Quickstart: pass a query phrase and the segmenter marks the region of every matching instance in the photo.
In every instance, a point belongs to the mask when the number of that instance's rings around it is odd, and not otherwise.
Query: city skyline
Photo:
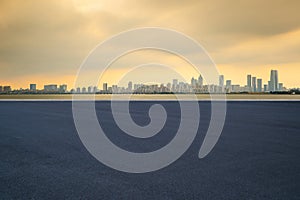
[[[75,88],[68,89],[68,84],[62,84],[60,85],[56,84],[48,84],[43,86],[43,89],[37,89],[37,84],[33,83],[29,84],[29,88],[14,89],[10,86],[0,86],[0,93],[10,92],[12,91],[24,93],[30,92],[53,93],[129,93],[133,92],[138,93],[167,93],[171,92],[176,93],[245,93],[243,92],[252,93],[281,92],[287,91],[295,88],[288,88],[284,87],[283,83],[279,81],[279,76],[278,70],[270,70],[270,79],[264,82],[262,78],[258,77],[248,74],[245,78],[246,85],[232,82],[233,81],[229,79],[225,79],[225,75],[219,75],[219,80],[218,84],[207,85],[204,79],[201,74],[197,77],[191,77],[190,82],[184,82],[177,79],[172,79],[172,81],[165,83],[135,83],[131,81],[127,82],[127,86],[123,86],[115,84],[110,85],[106,82],[102,83],[102,88],[98,86],[83,86]]]
[[[10,84],[0,79],[0,86],[11,86],[11,88],[18,89],[26,89],[30,88],[30,84],[34,83],[36,88],[36,89],[40,90],[44,89],[44,85],[54,85],[52,84],[61,85],[68,85],[69,87],[73,87],[74,83],[74,82],[69,83],[66,81],[62,81],[58,82],[52,81],[31,80],[27,80],[26,84],[19,86],[20,87],[13,85],[15,84]],[[249,86],[249,74],[250,76],[251,74],[250,79],[253,74],[254,76],[252,77],[257,77],[257,82],[264,80],[270,79],[271,81],[272,71],[279,71],[278,68],[272,68],[267,72],[267,76],[265,71],[261,71],[258,76],[255,74],[249,73],[245,73],[245,76],[248,76],[246,82],[243,77],[244,77],[244,74],[240,76],[242,80],[241,82],[238,82],[231,78],[233,76],[228,76],[223,74],[219,74],[224,78],[225,77],[230,80],[233,84],[234,83],[241,85],[245,85]],[[98,87],[103,85],[102,84],[102,83],[106,83],[110,85],[116,85],[118,81],[114,82],[110,81],[100,81]],[[163,82],[159,82],[160,85],[160,83],[167,84],[170,79],[170,76],[169,79],[164,76],[161,77],[165,79]],[[285,84],[286,88],[292,89],[293,88],[300,88],[300,84],[290,87],[289,86]],[[137,72],[137,73],[130,77],[134,78],[134,76],[138,74],[143,73],[143,69]],[[188,80],[191,78],[189,77],[184,79],[182,75],[179,79],[184,80]],[[122,86],[126,86],[127,82],[126,84],[122,79],[123,85],[119,85]],[[140,81],[134,81],[136,82],[145,83],[146,85],[146,82]],[[285,82],[280,75],[281,82]],[[285,72],[280,70],[281,74]],[[144,73],[150,72],[148,71],[152,69],[148,69],[149,70]],[[224,85],[226,80],[223,80]],[[205,82],[205,79],[201,80]],[[266,85],[269,82],[265,82]],[[219,81],[219,86],[220,84],[220,79]],[[251,82],[253,81],[251,78]],[[87,87],[89,86],[85,86],[83,87]],[[99,79],[102,80],[103,78]],[[264,84],[261,85],[264,86]],[[271,75],[270,73],[271,70]],[[198,74],[200,73],[195,73]],[[129,80],[132,81],[134,80]]]
[[[300,62],[298,54],[300,45],[300,17],[298,10],[300,1],[291,1],[287,3],[277,0],[269,2],[256,0],[239,2],[233,1],[163,1],[117,1],[118,7],[115,1],[99,0],[69,0],[37,1],[31,0],[24,2],[13,0],[0,2],[0,79],[2,85],[10,85],[15,88],[25,87],[35,80],[39,87],[44,84],[54,83],[71,85],[75,81],[77,69],[92,49],[100,43],[114,35],[130,29],[145,27],[159,27],[172,29],[183,33],[199,42],[206,50],[214,61],[220,73],[237,83],[244,83],[244,77],[248,74],[260,74],[261,78],[265,80],[269,78],[269,70],[275,68],[281,71],[280,78],[288,88],[299,87]],[[133,66],[151,60],[168,64],[179,70],[183,74],[194,74],[184,63],[169,55],[146,51],[141,51],[120,60],[102,81],[113,84],[124,71]],[[120,47],[114,47],[112,51]]]

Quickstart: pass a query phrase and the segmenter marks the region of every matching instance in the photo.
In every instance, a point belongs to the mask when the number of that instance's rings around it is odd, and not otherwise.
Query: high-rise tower
[[[270,79],[269,91],[278,91],[278,71],[276,70],[271,70]]]
[[[249,91],[251,92],[252,90],[252,83],[251,85],[252,80],[251,75],[247,75],[247,86]]]

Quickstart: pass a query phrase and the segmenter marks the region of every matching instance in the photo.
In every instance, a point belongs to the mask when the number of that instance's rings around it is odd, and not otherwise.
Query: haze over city
[[[24,1],[0,1],[0,85],[10,85],[14,88],[28,87],[30,83],[35,82],[39,89],[43,89],[43,85],[52,83],[65,84],[72,87],[79,67],[83,60],[96,45],[115,34],[130,29],[147,26],[170,28],[181,32],[197,40],[208,52],[217,65],[219,72],[229,79],[244,86],[247,74],[259,75],[264,81],[269,79],[271,69],[277,69],[280,73],[280,79],[287,88],[300,87],[299,75],[300,30],[299,0],[284,2],[279,0],[271,1],[249,1],[237,2],[232,0],[226,1],[165,1],[100,1],[94,0],[86,1],[82,0]],[[188,81],[193,76],[197,77],[197,73],[185,62],[173,55],[155,51],[138,51],[116,61],[102,78],[102,82],[106,82],[111,85],[116,83],[121,75],[130,67],[149,61],[163,63],[174,66]],[[144,80],[146,75],[154,78],[156,74],[140,73],[139,78]]]
[[[168,199],[181,200],[185,199],[194,200],[204,199],[219,200],[241,199],[262,200],[300,199],[300,59],[300,0],[108,0],[0,0],[0,200],[10,199],[86,199],[163,200]]]

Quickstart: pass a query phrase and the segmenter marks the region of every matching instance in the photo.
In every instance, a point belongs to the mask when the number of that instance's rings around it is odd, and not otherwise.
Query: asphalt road
[[[144,174],[130,174],[114,170],[104,165],[91,156],[82,144],[77,134],[72,117],[71,102],[0,102],[0,199],[181,199],[300,199],[300,102],[228,102],[227,115],[225,126],[219,141],[211,153],[203,159],[198,159],[198,152],[209,123],[210,115],[210,102],[200,102],[201,116],[200,127],[196,138],[191,146],[183,156],[171,165],[161,170]],[[100,123],[110,139],[117,145],[127,150],[135,152],[145,152],[159,149],[172,140],[180,121],[180,111],[177,102],[162,102],[168,112],[168,119],[166,125],[160,133],[149,139],[135,139],[121,132],[114,122],[110,110],[110,102],[101,101],[96,103],[97,114],[102,117]],[[131,115],[138,125],[145,125],[150,122],[147,113],[149,106],[155,102],[138,102],[131,103]]]

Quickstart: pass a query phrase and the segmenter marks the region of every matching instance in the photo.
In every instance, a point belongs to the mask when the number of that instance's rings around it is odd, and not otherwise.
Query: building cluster
[[[231,85],[231,81],[230,80],[226,81],[226,91],[227,93],[234,92],[238,93],[239,92],[258,93],[262,93],[263,92],[267,93],[268,92],[282,92],[286,91],[286,88],[284,88],[283,83],[279,83],[278,72],[277,70],[271,70],[270,75],[270,80],[265,84],[263,84],[263,80],[260,78],[258,78],[249,74],[248,76],[247,74],[247,85],[243,86],[237,85]]]
[[[44,84],[44,89],[40,90],[37,89],[37,84],[30,84],[28,89],[23,89],[21,88],[17,90],[13,90],[12,91],[11,86],[0,86],[0,93],[3,94],[40,94],[57,93],[68,93],[67,86],[66,84],[60,85],[59,86],[55,84],[45,85]]]
[[[11,92],[12,88],[11,90],[11,86],[0,86],[0,93],[7,93]]]
[[[278,70],[271,70],[270,79],[267,84],[263,84],[263,79],[255,77],[251,75],[247,75],[247,84],[243,86],[236,84],[232,84],[231,80],[225,80],[224,75],[219,75],[219,83],[210,85],[204,84],[203,78],[201,75],[197,78],[192,77],[191,81],[190,83],[180,82],[176,79],[173,79],[172,83],[147,85],[143,84],[134,84],[130,81],[127,88],[123,87],[119,87],[116,85],[112,85],[112,87],[108,87],[107,83],[103,83],[103,90],[100,91],[100,93],[136,93],[140,94],[147,93],[206,93],[260,93],[281,92],[288,91],[283,87],[283,83],[279,83],[278,74]],[[77,92],[80,92],[80,89],[77,89]]]
[[[190,83],[182,82],[177,79],[173,79],[172,83],[162,84],[133,84],[132,80],[128,83],[127,87],[120,87],[116,85],[109,86],[107,83],[103,83],[102,90],[101,90],[96,86],[92,86],[73,89],[69,91],[67,89],[67,84],[60,85],[52,84],[44,85],[44,89],[38,90],[36,84],[30,84],[28,89],[12,90],[10,86],[0,86],[0,93],[24,93],[24,94],[28,93],[32,94],[33,93],[49,94],[58,93],[78,93],[76,94],[95,93],[103,94],[122,93],[150,94],[157,93],[224,93],[257,93],[280,92],[286,91],[287,90],[283,87],[283,83],[279,83],[278,74],[278,70],[271,70],[270,79],[267,83],[263,85],[263,79],[255,77],[251,75],[247,75],[247,84],[243,86],[236,84],[232,84],[231,80],[225,80],[223,75],[219,75],[219,83],[210,85],[204,84],[203,78],[201,75],[197,78],[192,77]]]

